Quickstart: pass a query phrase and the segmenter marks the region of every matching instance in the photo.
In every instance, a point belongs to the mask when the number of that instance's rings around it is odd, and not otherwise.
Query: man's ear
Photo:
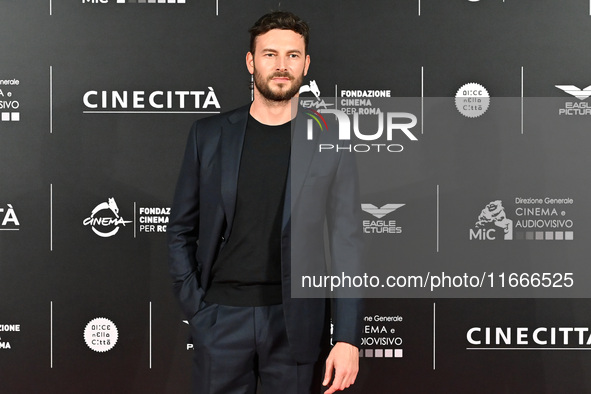
[[[310,63],[310,56],[308,55],[306,55],[304,71],[304,76],[306,76],[308,72],[308,70]]]
[[[248,70],[250,74],[254,74],[254,59],[253,55],[249,50],[246,55],[246,65]]]

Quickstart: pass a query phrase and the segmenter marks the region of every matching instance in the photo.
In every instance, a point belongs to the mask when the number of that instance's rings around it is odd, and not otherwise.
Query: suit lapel
[[[250,105],[240,108],[230,115],[222,127],[220,156],[221,154],[221,191],[224,210],[226,214],[227,227],[225,236],[227,237],[231,229],[235,212],[237,188],[239,169],[247,122]]]
[[[282,231],[287,226],[291,217],[292,208],[296,202],[307,175],[317,145],[317,141],[319,134],[316,130],[314,134],[314,140],[307,140],[307,119],[304,115],[303,108],[300,107],[297,115],[292,126],[292,146],[286,186],[282,225]]]

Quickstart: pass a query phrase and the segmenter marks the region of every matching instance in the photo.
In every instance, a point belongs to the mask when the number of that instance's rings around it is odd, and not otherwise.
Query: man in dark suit
[[[359,300],[335,298],[332,303],[324,298],[292,298],[292,288],[301,282],[293,271],[326,273],[324,246],[324,228],[327,223],[331,258],[328,268],[338,273],[357,266],[360,259],[357,177],[352,157],[343,153],[318,154],[317,146],[329,134],[315,133],[312,141],[308,141],[303,114],[290,101],[298,92],[309,66],[307,24],[291,13],[278,11],[262,16],[251,29],[251,48],[246,57],[247,68],[254,77],[254,99],[251,105],[195,122],[190,133],[176,190],[168,232],[170,267],[175,292],[190,323],[195,352],[193,376],[195,393],[255,393],[259,379],[264,393],[319,393],[321,380],[329,394],[353,385],[357,374],[362,314]],[[335,327],[332,336],[334,344],[328,355],[330,316]],[[322,377],[322,365],[326,354],[325,373]]]

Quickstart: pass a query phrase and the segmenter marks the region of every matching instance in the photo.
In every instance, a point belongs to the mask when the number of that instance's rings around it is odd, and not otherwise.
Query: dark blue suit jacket
[[[292,277],[292,264],[298,267],[298,272],[325,274],[331,269],[335,272],[357,270],[361,259],[359,204],[357,186],[357,174],[352,154],[318,152],[318,143],[329,142],[337,134],[314,131],[314,141],[306,141],[306,120],[299,110],[293,133],[289,173],[286,185],[281,243],[283,308],[290,347],[296,360],[300,362],[315,361],[326,342],[330,314],[334,325],[333,342],[343,341],[359,346],[361,333],[362,311],[360,299],[333,299],[332,303],[325,298],[291,298],[292,287],[300,286],[301,277]],[[168,229],[169,258],[174,291],[186,316],[190,319],[196,315],[211,281],[212,265],[231,234],[234,215],[240,160],[250,105],[229,112],[196,121],[190,131],[176,191]],[[327,265],[325,259],[324,239],[325,223],[328,227],[331,263]]]

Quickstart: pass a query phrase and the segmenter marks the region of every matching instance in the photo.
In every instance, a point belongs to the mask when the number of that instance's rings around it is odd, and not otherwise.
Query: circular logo
[[[89,348],[97,352],[105,352],[111,350],[117,342],[118,338],[118,331],[116,326],[111,320],[104,318],[95,318],[86,325],[84,332],[84,340]]]
[[[86,226],[91,226],[93,232],[101,237],[110,237],[116,234],[119,230],[119,226],[123,225],[124,226],[132,221],[125,221],[119,214],[119,209],[114,199],[115,198],[109,198],[107,202],[99,203],[92,211],[91,216],[83,220],[83,224]]]
[[[463,115],[470,118],[475,118],[485,113],[489,107],[490,101],[490,97],[488,91],[481,85],[477,83],[467,83],[458,90],[455,97],[455,102],[457,110]]]

